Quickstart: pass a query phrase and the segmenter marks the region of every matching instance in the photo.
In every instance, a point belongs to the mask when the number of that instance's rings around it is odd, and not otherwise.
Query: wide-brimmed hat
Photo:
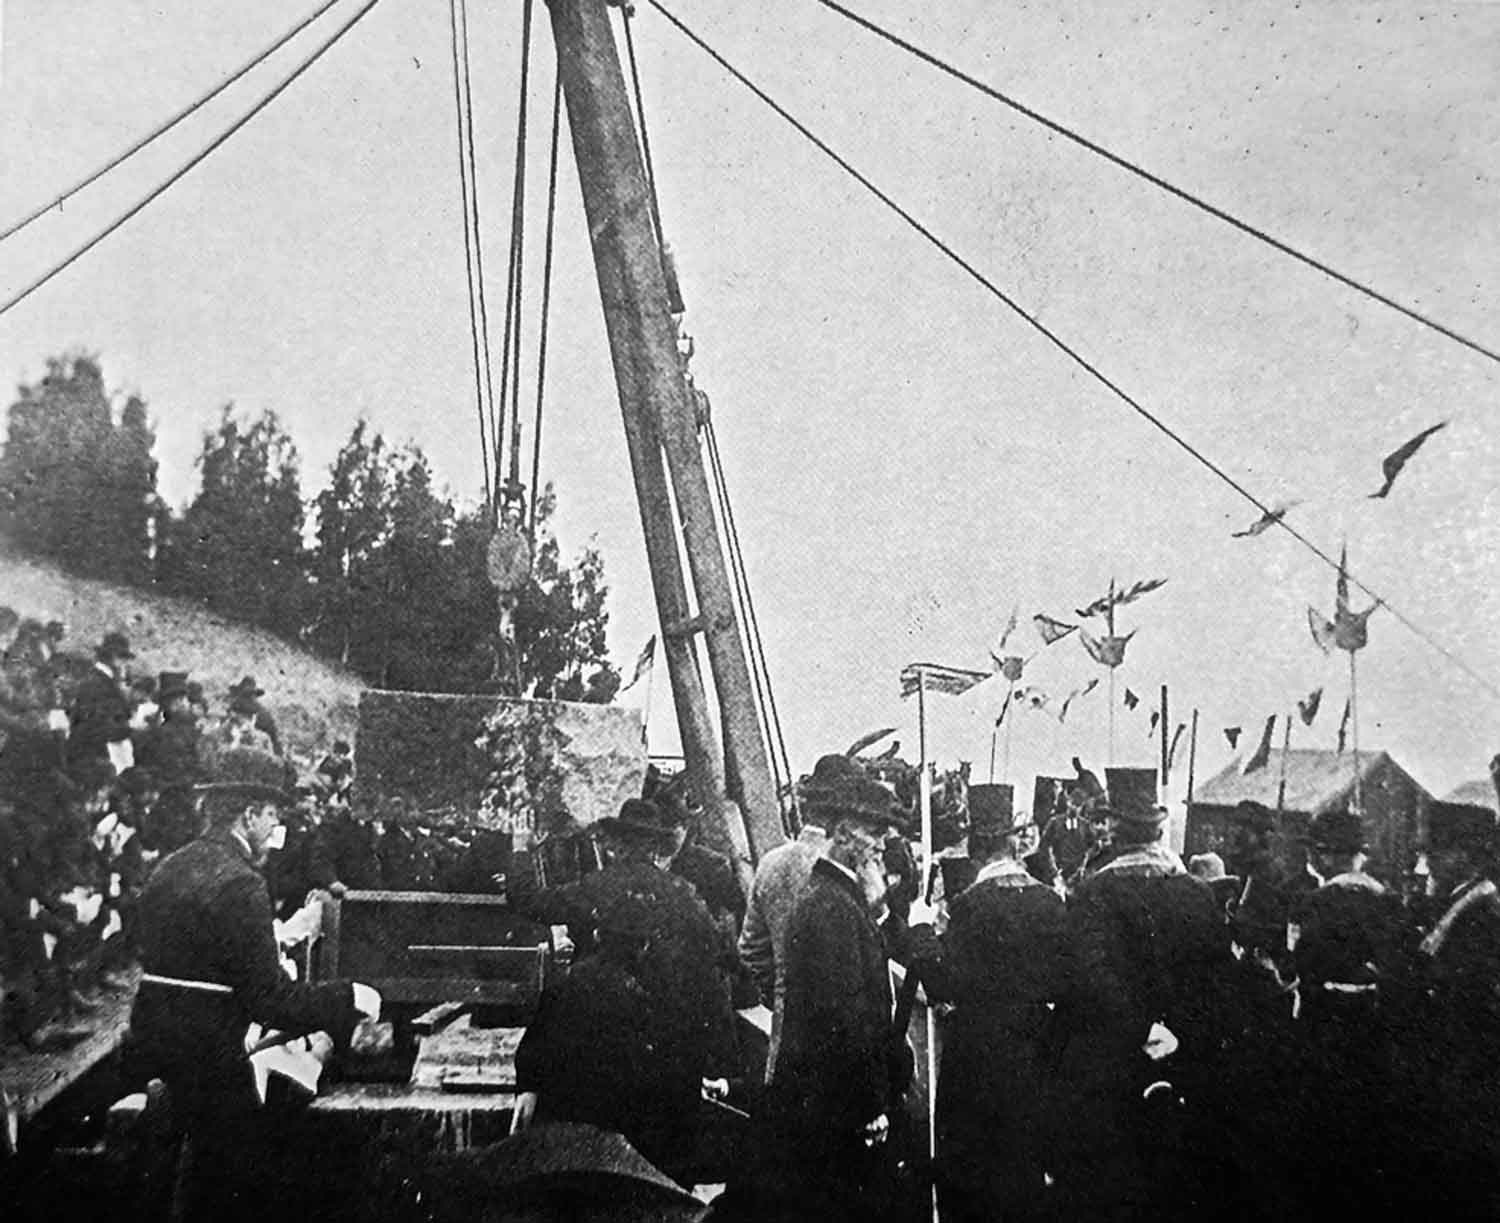
[[[188,673],[184,672],[163,671],[159,674],[156,693],[156,698],[159,703],[163,704],[179,696],[185,697],[189,695]]]
[[[903,833],[908,832],[908,821],[898,806],[895,794],[883,784],[866,774],[860,769],[853,775],[835,782],[820,792],[816,802],[809,805],[808,816],[815,822],[828,829],[841,821],[852,821],[877,832],[884,832],[893,828]]]
[[[971,784],[968,789],[969,829],[971,839],[994,840],[1019,832],[1031,825],[1033,821],[1028,813],[1017,814],[1014,809],[1014,787],[1008,783]]]
[[[288,767],[285,761],[269,753],[251,748],[232,748],[221,753],[212,781],[194,787],[199,794],[237,796],[251,800],[272,801],[286,805],[294,804],[295,798],[289,787]]]
[[[96,650],[96,657],[101,660],[129,660],[135,658],[128,639],[122,632],[113,631],[106,634]]]
[[[680,827],[671,813],[650,799],[630,798],[623,803],[617,815],[598,820],[594,826],[599,832],[618,835],[634,841],[649,841],[665,844],[674,840]]]
[[[1359,815],[1341,808],[1323,812],[1314,817],[1310,829],[1310,840],[1315,849],[1338,853],[1354,853],[1363,851],[1367,846],[1363,825]]]
[[[827,754],[817,761],[811,774],[801,779],[798,786],[798,796],[804,807],[812,807],[827,799],[841,783],[865,775],[862,766],[850,757],[842,754]]]
[[[1429,806],[1427,846],[1430,853],[1461,851],[1479,855],[1487,854],[1494,848],[1496,816],[1489,808],[1474,804],[1435,801]]]
[[[1166,809],[1158,804],[1156,770],[1148,768],[1110,768],[1105,769],[1106,781],[1107,809],[1110,816],[1119,822],[1148,827],[1159,826],[1166,818]]]

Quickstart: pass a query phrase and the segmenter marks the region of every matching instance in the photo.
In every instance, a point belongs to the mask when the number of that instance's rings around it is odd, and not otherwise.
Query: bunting
[[[1384,458],[1382,463],[1383,483],[1381,488],[1369,495],[1369,499],[1383,499],[1389,494],[1397,477],[1407,463],[1423,445],[1429,437],[1447,426],[1448,421],[1443,421],[1422,431]]]
[[[900,694],[903,699],[916,694],[921,686],[928,692],[949,695],[961,695],[989,677],[989,672],[974,671],[930,663],[913,663],[904,668],[900,674]]]
[[[649,639],[638,656],[633,669],[630,681],[618,691],[622,692],[627,691],[643,678],[653,668],[657,639],[654,633]]]
[[[1319,711],[1323,690],[1320,686],[1298,701],[1298,711],[1303,725],[1311,727]]]
[[[1301,502],[1293,501],[1280,504],[1274,507],[1267,508],[1259,519],[1243,530],[1232,532],[1232,538],[1249,538],[1258,536],[1282,521],[1288,512]]]
[[[1111,592],[1097,599],[1084,608],[1074,609],[1077,615],[1084,618],[1111,613],[1113,608],[1132,602],[1136,599],[1159,588],[1165,584],[1166,578],[1139,581],[1127,589]]]
[[[1095,677],[1082,687],[1075,689],[1065,698],[1057,715],[1059,723],[1064,723],[1070,708],[1075,699],[1090,694],[1099,684],[1099,679]]]
[[[1237,749],[1238,741],[1242,731],[1242,727],[1237,726],[1224,729],[1223,733],[1229,745],[1232,750]]]
[[[1008,656],[1002,657],[992,652],[991,656],[994,666],[994,670],[1012,684],[1020,681],[1024,671],[1026,660],[1019,656]]]
[[[1134,710],[1139,703],[1139,696],[1127,687],[1124,692],[1123,703],[1127,710]]]
[[[1002,655],[1009,638],[1016,628],[1018,621],[1018,607],[1012,611],[1005,627],[1002,631],[991,655]]]
[[[1049,646],[1062,639],[1078,629],[1078,625],[1068,624],[1039,612],[1033,616],[1033,622],[1044,645]]]
[[[1352,653],[1365,647],[1368,641],[1367,620],[1380,604],[1376,602],[1362,612],[1352,612],[1349,601],[1349,585],[1347,571],[1347,545],[1341,552],[1336,585],[1336,604],[1334,620],[1330,622],[1313,608],[1308,608],[1309,626],[1315,643],[1327,654],[1335,647]]]
[[[1089,635],[1086,630],[1080,629],[1080,638],[1086,650],[1094,661],[1113,670],[1123,664],[1126,645],[1134,635],[1134,631],[1124,636],[1106,636],[1096,639]]]
[[[1179,723],[1173,734],[1168,753],[1167,767],[1169,772],[1173,766],[1177,749],[1180,741],[1187,729],[1187,723]]]
[[[1270,715],[1267,720],[1260,741],[1255,751],[1246,762],[1242,770],[1242,774],[1248,774],[1263,768],[1268,764],[1275,727],[1277,720],[1277,715]]]
[[[1161,716],[1159,710],[1153,710],[1150,715],[1147,739],[1152,738],[1155,734],[1160,721]]]

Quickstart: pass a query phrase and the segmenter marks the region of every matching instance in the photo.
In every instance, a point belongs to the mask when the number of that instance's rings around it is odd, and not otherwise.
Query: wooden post
[[[1276,806],[1277,828],[1281,827],[1280,820],[1285,808],[1285,801],[1286,781],[1292,721],[1292,717],[1289,713],[1285,719],[1282,754]]]
[[[1165,794],[1169,769],[1169,725],[1168,688],[1164,683],[1160,690],[1160,724],[1160,775],[1163,792]]]
[[[1190,805],[1194,796],[1196,761],[1196,747],[1198,734],[1199,712],[1195,707],[1192,713],[1191,723],[1186,804]]]
[[[934,861],[930,769],[927,740],[925,707],[926,671],[920,664],[917,669],[918,694],[920,772],[919,779],[919,797],[922,849],[921,870],[923,879],[931,879]],[[936,1159],[935,1103],[937,1066],[935,1014],[930,1000],[925,1009],[928,1153],[930,1161]],[[931,1191],[931,1210],[934,1223],[937,1219],[936,1184]]]
[[[1353,787],[1354,812],[1363,816],[1362,787],[1359,747],[1356,652],[1350,649],[1349,654],[1350,688],[1350,715],[1352,754],[1354,772]]]
[[[701,775],[718,766],[709,793],[722,794],[725,775],[737,779],[743,823],[728,830],[752,860],[785,839],[775,790],[698,440],[695,411],[682,366],[637,135],[605,0],[550,0],[551,20],[596,269],[662,629],[689,766]],[[692,682],[687,663],[699,632],[705,642],[722,721],[725,758],[718,764],[701,681]],[[678,523],[671,514],[674,498],[698,612],[689,616],[678,553]]]

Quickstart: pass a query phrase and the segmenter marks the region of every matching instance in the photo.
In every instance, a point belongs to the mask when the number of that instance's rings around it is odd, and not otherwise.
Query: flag
[[[1429,437],[1446,426],[1448,422],[1442,421],[1423,430],[1386,457],[1382,463],[1384,481],[1381,488],[1369,495],[1369,499],[1383,499],[1388,495],[1397,477],[1407,462],[1421,447]]]
[[[1239,726],[1225,728],[1223,732],[1231,749],[1236,749],[1242,730]]]
[[[1080,630],[1080,638],[1086,650],[1095,661],[1112,669],[1121,665],[1124,660],[1125,648],[1128,642],[1134,635],[1134,631],[1124,637],[1114,636],[1106,636],[1096,639],[1090,636],[1086,631]]]
[[[1044,614],[1039,613],[1033,616],[1033,622],[1042,640],[1044,645],[1050,645],[1074,632],[1078,627],[1053,618]]]
[[[1064,723],[1072,703],[1077,698],[1088,695],[1098,686],[1100,680],[1096,677],[1082,687],[1075,689],[1065,698],[1057,715],[1059,723]]]
[[[1323,691],[1321,687],[1309,693],[1306,697],[1298,701],[1298,707],[1299,715],[1304,725],[1310,727],[1313,723],[1319,710]]]
[[[1018,682],[1022,677],[1026,660],[1019,656],[1008,656],[1002,657],[992,652],[991,657],[993,661],[995,671],[1012,683]]]
[[[1114,591],[1097,599],[1085,608],[1075,609],[1076,615],[1085,618],[1108,613],[1115,607],[1126,604],[1163,586],[1167,579],[1162,578],[1139,581],[1126,590]]]
[[[1154,735],[1160,722],[1160,710],[1153,710],[1150,715],[1148,731],[1148,739]]]
[[[1175,759],[1175,755],[1180,741],[1187,728],[1187,723],[1179,723],[1173,734],[1168,753],[1167,767],[1169,771],[1173,766]]]
[[[1362,612],[1352,612],[1349,601],[1349,584],[1347,572],[1347,546],[1341,552],[1336,584],[1336,604],[1334,621],[1329,622],[1313,608],[1308,609],[1309,626],[1316,644],[1326,653],[1335,647],[1352,653],[1366,646],[1368,642],[1367,619],[1380,604],[1376,602]]]
[[[1232,538],[1246,538],[1258,536],[1281,521],[1290,510],[1300,503],[1294,501],[1280,504],[1274,507],[1265,509],[1261,517],[1244,530],[1232,532]]]
[[[1347,734],[1352,710],[1352,697],[1346,699],[1346,703],[1339,727],[1336,750],[1339,755],[1345,751]]]
[[[929,663],[913,663],[904,668],[900,674],[901,696],[905,698],[917,693],[920,685],[928,692],[950,695],[961,695],[989,677],[989,673],[962,669]],[[925,679],[925,684],[920,683],[919,676]]]
[[[1270,715],[1267,720],[1260,742],[1255,751],[1243,766],[1242,773],[1247,774],[1265,767],[1269,760],[1277,715]]]
[[[638,682],[650,671],[653,666],[657,639],[654,633],[648,640],[639,655],[635,663],[630,681],[619,691],[623,692],[634,686]]]
[[[1335,640],[1335,626],[1329,622],[1314,608],[1309,606],[1307,610],[1309,627],[1315,644],[1326,654],[1330,652],[1334,646]]]
[[[1034,710],[1045,710],[1051,705],[1051,698],[1041,689],[1033,685],[1029,685],[1024,688],[1016,690],[1012,698],[1012,703],[1023,703],[1028,707]]]
[[[1124,692],[1123,702],[1126,709],[1133,710],[1137,707],[1140,698],[1131,690],[1127,687]]]
[[[1018,621],[1018,607],[1013,609],[1008,621],[997,642],[993,652],[997,655],[1003,653],[1009,637],[1016,629]]]

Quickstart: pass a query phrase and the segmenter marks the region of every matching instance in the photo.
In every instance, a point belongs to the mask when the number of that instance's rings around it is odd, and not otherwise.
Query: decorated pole
[[[1194,794],[1196,763],[1196,751],[1198,734],[1199,712],[1195,707],[1192,713],[1189,748],[1188,777],[1186,796],[1186,803],[1191,804]]]
[[[1347,545],[1341,551],[1336,584],[1335,618],[1330,622],[1313,607],[1308,607],[1308,622],[1315,644],[1327,654],[1335,647],[1349,654],[1350,687],[1348,709],[1350,721],[1353,765],[1353,804],[1355,813],[1363,814],[1362,785],[1359,754],[1357,679],[1356,653],[1368,644],[1367,620],[1380,604],[1375,603],[1361,612],[1354,612],[1350,606],[1347,570]]]
[[[1169,745],[1169,721],[1168,686],[1163,684],[1160,690],[1160,774],[1163,790],[1166,788],[1170,764]]]
[[[1350,723],[1353,769],[1353,794],[1354,810],[1356,814],[1363,815],[1361,770],[1360,763],[1356,650],[1348,650],[1350,681]]]

